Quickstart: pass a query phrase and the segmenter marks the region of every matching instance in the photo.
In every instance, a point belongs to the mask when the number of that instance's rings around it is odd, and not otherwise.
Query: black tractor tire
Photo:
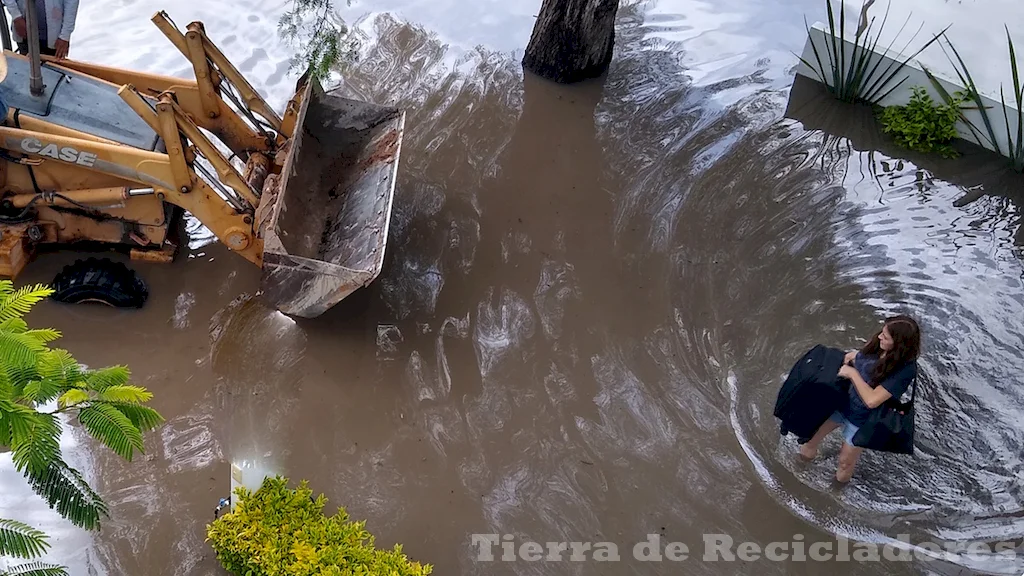
[[[126,265],[103,258],[87,258],[66,266],[57,274],[53,282],[54,293],[50,297],[59,302],[74,304],[96,302],[117,308],[141,308],[148,297],[148,289],[145,283]]]

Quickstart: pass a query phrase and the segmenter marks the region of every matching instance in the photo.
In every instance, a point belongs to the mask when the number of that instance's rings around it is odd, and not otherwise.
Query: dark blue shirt
[[[906,392],[917,373],[917,364],[915,360],[896,368],[884,381],[878,384],[887,389],[893,398],[898,399]],[[843,416],[856,426],[861,426],[865,423],[872,409],[865,404],[852,381],[849,390],[849,401]],[[872,372],[879,356],[873,355],[866,355],[860,351],[854,361],[854,367],[869,386],[873,386],[872,377]]]

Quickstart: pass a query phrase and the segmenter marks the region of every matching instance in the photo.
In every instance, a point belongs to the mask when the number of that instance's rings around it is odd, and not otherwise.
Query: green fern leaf
[[[22,333],[28,331],[28,325],[22,318],[13,318],[0,323],[0,331],[6,331],[16,333]]]
[[[63,566],[38,562],[27,564],[8,569],[8,571],[0,574],[0,576],[68,576],[67,568]]]
[[[89,394],[85,390],[74,388],[63,393],[58,400],[58,404],[61,408],[78,404],[88,401],[90,398]]]
[[[28,384],[38,379],[38,374],[33,367],[21,367],[10,365],[0,365],[0,373],[3,373],[2,379],[6,381],[5,388],[9,391],[9,396],[12,400],[19,401],[23,398],[24,391],[24,387]]]
[[[155,428],[164,422],[164,418],[154,409],[136,404],[110,401],[104,403],[114,407],[120,412],[125,415],[140,432],[145,432]]]
[[[43,343],[29,336],[8,332],[0,332],[0,364],[10,378],[12,384],[16,386],[26,384],[32,377],[38,373],[36,367],[38,354],[44,351]]]
[[[0,332],[0,369],[4,374],[14,397],[19,396],[24,386],[31,381],[38,378],[37,361],[38,354],[44,350],[44,345],[37,340],[24,334],[19,334],[11,332]]]
[[[34,286],[27,286],[17,289],[0,299],[0,323],[15,318],[19,318],[28,313],[35,304],[54,293],[54,290],[41,284],[37,284]]]
[[[17,470],[21,472],[27,469],[35,473],[43,473],[52,461],[60,457],[59,439],[61,428],[58,419],[51,414],[39,413],[29,409],[28,413],[12,420],[12,460]]]
[[[9,407],[13,405],[12,401],[5,399],[0,399],[0,446],[5,447],[9,447],[11,444],[12,433],[11,426],[11,419]]]
[[[46,351],[43,343],[25,333],[17,333],[0,331],[0,354],[3,359],[19,359],[23,357],[35,360],[35,354]],[[26,353],[26,349],[31,355]]]
[[[0,281],[0,300],[8,296],[14,292],[14,288],[13,281],[6,279]]]
[[[0,519],[0,556],[8,556],[27,559],[35,558],[42,555],[49,547],[46,534],[18,521],[7,519]]]
[[[10,376],[6,370],[0,370],[0,400],[14,401],[18,395],[16,392],[15,387]]]
[[[62,334],[58,331],[54,329],[35,329],[29,330],[23,332],[24,335],[35,339],[42,343],[46,343],[54,341],[61,338]]]
[[[100,496],[94,492],[79,472],[69,466],[61,460],[57,459],[52,462],[45,472],[38,474],[27,471],[25,476],[34,492],[43,498],[52,509],[76,526],[89,530],[99,529],[100,516],[108,516],[108,508]]]
[[[90,389],[101,392],[107,388],[128,385],[130,378],[130,370],[125,366],[118,365],[105,368],[98,370],[89,371],[86,377],[86,381]]]
[[[28,435],[32,424],[31,420],[36,416],[37,412],[29,407],[11,400],[0,400],[0,446],[11,447],[21,439]]]
[[[21,393],[21,397],[25,400],[39,404],[50,402],[60,396],[64,388],[61,382],[52,378],[43,378],[38,380],[34,380],[27,384]]]
[[[85,429],[96,439],[125,459],[131,462],[134,451],[144,452],[142,434],[125,415],[109,404],[93,404],[79,410],[79,419]]]
[[[75,385],[82,380],[82,369],[79,363],[65,349],[51,349],[38,356],[38,370],[41,376],[60,382],[69,387]]]
[[[137,386],[126,386],[115,386],[107,387],[98,394],[97,398],[100,400],[114,402],[136,404],[141,404],[148,401],[152,398],[153,394],[144,388]]]

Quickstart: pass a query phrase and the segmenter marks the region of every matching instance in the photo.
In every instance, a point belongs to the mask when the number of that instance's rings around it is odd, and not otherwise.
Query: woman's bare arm
[[[853,385],[866,406],[873,409],[883,404],[892,397],[891,393],[882,386],[871,388],[868,384],[861,376],[857,370],[849,366],[844,365],[839,372],[839,376],[849,378]]]

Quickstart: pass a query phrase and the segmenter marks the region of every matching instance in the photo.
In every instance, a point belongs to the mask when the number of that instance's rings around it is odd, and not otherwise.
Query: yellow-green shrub
[[[235,510],[215,520],[207,529],[207,537],[223,567],[238,576],[428,576],[433,567],[409,560],[398,544],[391,550],[375,549],[374,538],[365,528],[365,521],[352,522],[342,507],[333,517],[324,516],[323,509],[327,501],[322,494],[314,500],[305,480],[297,489],[288,489],[286,477],[266,478],[261,487],[254,492],[241,488],[235,491],[240,500]]]

